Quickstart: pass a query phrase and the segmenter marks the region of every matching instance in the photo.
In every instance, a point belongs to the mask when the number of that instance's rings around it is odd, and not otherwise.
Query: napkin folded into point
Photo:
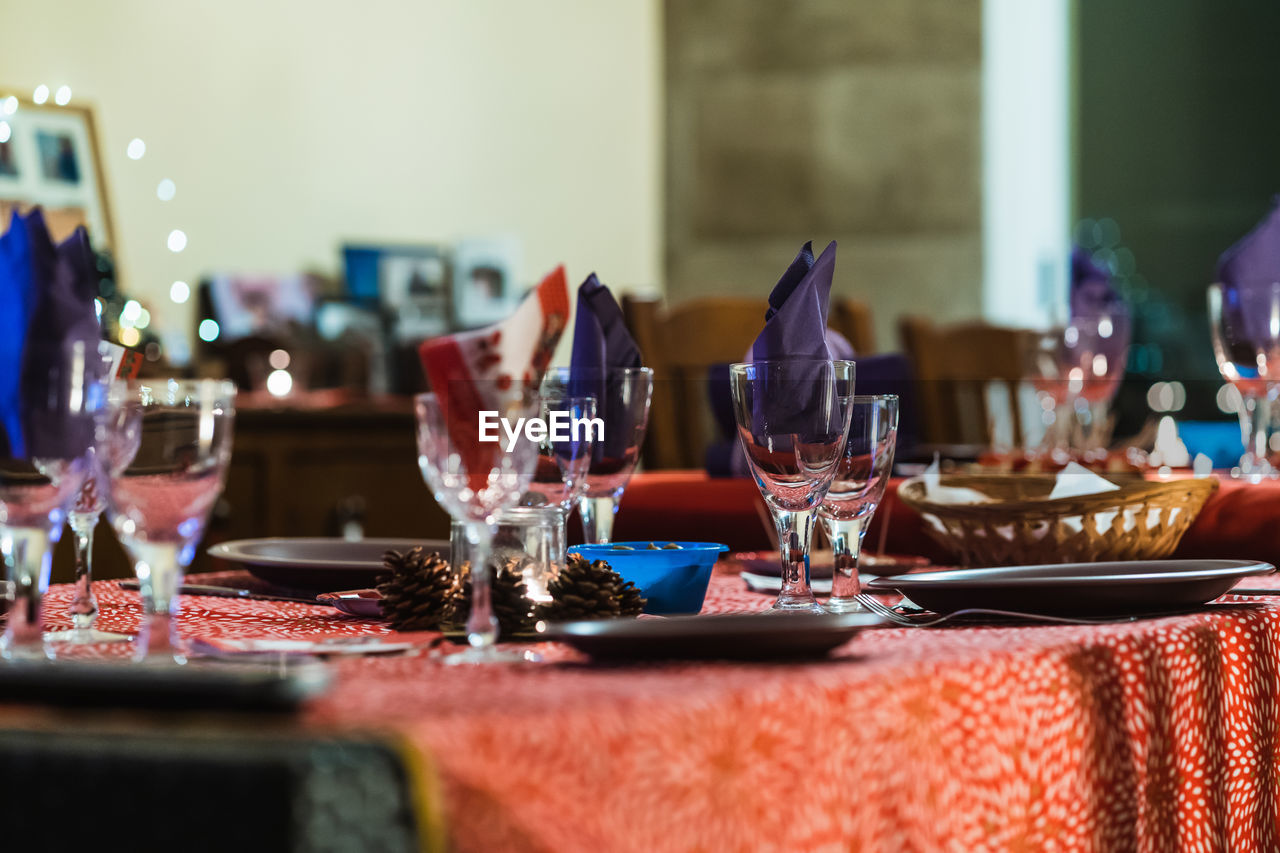
[[[75,397],[75,371],[83,371],[81,378],[88,383],[104,378],[98,352],[101,330],[93,302],[99,281],[95,260],[85,229],[79,228],[61,244],[54,244],[39,207],[25,215],[14,212],[7,231],[0,238],[0,455],[18,459],[79,457],[92,442],[93,422],[82,401]]]
[[[617,387],[625,380],[611,372],[616,370],[643,367],[642,354],[626,326],[622,309],[608,288],[592,272],[579,288],[570,365],[568,389],[572,396],[595,396],[597,403],[597,415],[607,424],[625,424],[624,400]],[[606,427],[604,441],[593,448],[593,458],[597,461],[625,456],[632,439],[625,429],[610,429]]]
[[[1057,475],[1055,484],[1048,497],[1049,500],[1090,495],[1119,490],[1119,486],[1073,461],[1063,468]]]

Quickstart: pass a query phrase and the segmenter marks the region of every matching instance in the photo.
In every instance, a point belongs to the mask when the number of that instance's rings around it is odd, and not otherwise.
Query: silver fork
[[[1139,616],[1101,617],[1069,617],[981,608],[967,608],[940,615],[924,611],[912,614],[900,612],[884,604],[868,594],[862,593],[853,597],[870,612],[904,627],[930,627],[949,622],[961,617],[972,616],[991,616],[1026,621],[1078,625],[1088,625],[1133,622],[1143,618],[1150,618],[1150,614]]]

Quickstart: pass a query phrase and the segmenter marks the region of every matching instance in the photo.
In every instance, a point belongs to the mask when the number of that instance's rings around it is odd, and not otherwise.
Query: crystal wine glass
[[[1071,403],[1080,431],[1080,448],[1086,453],[1104,448],[1109,440],[1109,407],[1124,377],[1130,333],[1129,317],[1120,312],[1072,317],[1063,332],[1061,374],[1067,379],[1067,398]]]
[[[832,544],[834,561],[832,593],[825,607],[829,612],[856,612],[862,609],[855,597],[860,591],[858,565],[863,538],[885,490],[891,471],[896,442],[899,398],[895,395],[859,395],[852,398],[850,424],[844,454],[832,484],[819,508],[819,517]]]
[[[490,554],[499,513],[516,505],[530,485],[538,458],[537,445],[521,430],[508,448],[507,442],[479,442],[474,411],[450,397],[429,393],[415,397],[419,467],[437,502],[464,528],[470,565],[471,605],[466,627],[470,649],[444,658],[447,663],[491,663],[530,660],[529,654],[497,651],[498,624],[490,598]],[[537,395],[528,394],[508,402],[497,414],[512,424],[539,414]]]
[[[133,561],[142,596],[142,621],[136,642],[135,659],[184,663],[185,657],[176,624],[182,576],[202,538],[208,515],[222,489],[231,452],[236,387],[227,380],[169,380],[118,382],[111,389],[111,428],[121,435],[137,434],[136,449],[127,460],[116,459],[109,478],[108,514],[115,532]]]
[[[1273,318],[1280,317],[1280,283],[1226,286],[1216,283],[1208,288],[1208,306],[1215,357],[1222,377],[1239,391],[1242,400],[1238,411],[1245,450],[1233,475],[1257,481],[1276,476],[1276,472],[1268,460],[1268,443],[1272,405],[1280,388],[1280,322]]]
[[[739,438],[753,476],[778,529],[782,586],[773,610],[825,612],[814,598],[810,584],[808,556],[815,513],[832,483],[842,460],[849,427],[855,367],[852,361],[793,360],[757,362],[731,365],[730,379]]]
[[[602,373],[598,371],[573,371],[569,368],[557,368],[549,371],[543,383],[543,393],[597,397],[597,415],[604,423],[604,438],[596,442],[587,476],[587,490],[578,502],[586,543],[591,544],[606,544],[611,541],[613,524],[619,503],[637,462],[647,426],[653,379],[652,369],[642,368],[609,368]]]
[[[23,368],[17,406],[7,410],[0,436],[0,556],[6,566],[10,600],[6,628],[0,640],[0,655],[7,659],[47,656],[48,652],[43,639],[42,598],[48,587],[53,545],[60,538],[67,506],[79,489],[85,473],[84,454],[93,441],[95,421],[104,403],[103,378],[95,358],[89,357],[84,341],[76,341],[57,357]]]
[[[71,629],[45,633],[45,642],[74,644],[108,643],[132,640],[129,635],[98,630],[94,627],[98,616],[97,600],[92,588],[92,555],[95,529],[106,507],[109,490],[109,477],[132,458],[137,449],[138,434],[136,421],[122,433],[114,429],[110,417],[100,417],[97,424],[94,441],[83,458],[85,469],[82,484],[68,512],[68,525],[75,538],[75,587],[73,597],[68,609],[73,625]],[[104,343],[98,353],[108,381],[116,362]]]

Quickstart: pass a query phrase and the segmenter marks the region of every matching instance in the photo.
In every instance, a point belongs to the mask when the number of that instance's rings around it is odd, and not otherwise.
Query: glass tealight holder
[[[494,566],[509,566],[523,576],[527,595],[534,603],[550,601],[549,584],[566,562],[565,524],[557,507],[517,507],[502,511],[497,518],[497,532],[493,540],[490,560]],[[464,563],[470,562],[464,527],[455,520],[451,528],[452,569],[456,574]]]

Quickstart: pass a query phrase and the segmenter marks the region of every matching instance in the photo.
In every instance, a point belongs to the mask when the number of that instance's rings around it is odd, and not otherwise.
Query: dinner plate
[[[817,615],[808,613],[760,613],[585,621],[550,624],[542,636],[567,643],[597,660],[712,659],[761,660],[784,658],[807,658],[823,656],[864,629],[885,624],[879,616],[866,613]]]
[[[859,561],[859,574],[882,575],[897,575],[911,570],[929,567],[930,563],[927,558],[902,555],[881,555],[863,554]],[[779,577],[781,573],[780,557],[777,551],[743,552],[733,556],[743,569],[757,575],[768,575]],[[810,575],[812,579],[831,578],[833,569],[829,552],[818,552],[810,557]]]
[[[449,551],[449,542],[440,540],[394,539],[368,539],[353,541],[336,538],[264,538],[223,542],[208,548],[211,557],[242,564],[254,576],[269,583],[294,589],[322,592],[340,589],[373,587],[379,575],[387,574],[381,556],[388,550],[404,551],[417,546],[438,551],[447,558]]]
[[[1160,560],[1039,565],[939,571],[879,578],[867,585],[868,592],[898,591],[919,606],[942,614],[965,608],[983,608],[1055,615],[1135,615],[1196,607],[1219,597],[1244,577],[1272,573],[1276,567],[1266,562],[1231,560]]]
[[[381,607],[382,594],[375,589],[357,589],[337,592],[323,593],[317,596],[317,600],[329,604],[341,612],[350,615],[368,619],[383,619]]]

